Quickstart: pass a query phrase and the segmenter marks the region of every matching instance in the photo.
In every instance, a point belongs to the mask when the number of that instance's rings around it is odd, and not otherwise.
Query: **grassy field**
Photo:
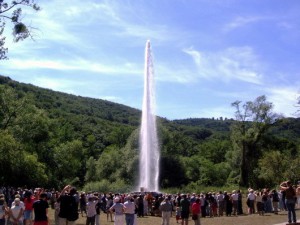
[[[201,218],[201,225],[272,225],[287,222],[287,212],[281,212],[277,215],[271,213],[260,216],[256,214],[250,215],[233,216],[229,217],[223,216],[224,217],[205,218]],[[143,218],[138,218],[138,225],[161,225],[161,217],[147,216]],[[100,225],[113,225],[114,223],[107,220],[106,214],[102,213],[100,216]],[[75,224],[81,225],[85,225],[86,217],[81,217],[81,214],[79,218]],[[51,209],[49,209],[49,218],[52,225],[54,225],[54,211]],[[179,225],[176,222],[174,215],[171,219],[170,225]],[[297,218],[300,219],[300,210],[296,210]],[[190,219],[188,224],[193,225],[194,221]],[[125,221],[124,224],[125,225]]]

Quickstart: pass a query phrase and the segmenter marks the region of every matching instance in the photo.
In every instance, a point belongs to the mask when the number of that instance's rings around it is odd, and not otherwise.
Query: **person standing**
[[[249,192],[247,198],[248,212],[249,214],[253,214],[255,211],[254,207],[255,197],[254,190],[250,188],[248,190]]]
[[[135,212],[136,206],[134,202],[134,200],[131,196],[127,196],[126,200],[124,204],[124,208],[125,216],[126,225],[134,225],[135,216]]]
[[[139,195],[139,197],[137,199],[138,213],[138,217],[144,217],[144,199],[143,195]]]
[[[101,195],[100,197],[99,193],[97,193],[93,194],[97,197],[96,212],[95,221],[95,225],[100,225],[100,213],[102,205],[101,199]]]
[[[115,197],[114,202],[114,203],[109,210],[112,212],[114,212],[114,225],[123,225],[124,217],[124,206],[121,202],[120,204],[120,199],[119,197]]]
[[[99,200],[97,198],[91,195],[88,198],[88,202],[86,204],[86,214],[87,216],[86,221],[86,225],[95,225],[95,218],[97,213],[96,211],[96,207],[97,201],[95,200]]]
[[[217,195],[218,211],[218,216],[223,216],[224,210],[225,209],[224,204],[224,195],[221,190]]]
[[[238,213],[238,197],[239,197],[237,192],[238,191],[234,190],[233,189],[231,197],[232,199],[232,204],[233,208],[232,206],[233,210],[233,215],[237,215]]]
[[[12,206],[9,210],[9,221],[11,224],[18,225],[23,225],[23,214],[24,210],[20,203],[21,202],[19,198],[15,198],[14,202],[13,202]]]
[[[239,190],[237,191],[238,195],[238,215],[242,215],[243,213],[242,199],[242,195],[241,190]]]
[[[285,181],[280,184],[280,189],[285,191],[286,193],[286,197],[285,195],[286,201],[285,199],[287,209],[288,211],[288,223],[295,223],[297,222],[295,210],[296,194],[296,192],[293,187],[291,182],[289,181]]]
[[[34,211],[34,225],[48,225],[48,210],[49,206],[47,200],[47,194],[45,193],[41,193],[38,200],[33,203],[32,207]]]
[[[279,197],[278,193],[274,188],[271,192],[272,202],[274,214],[278,214],[279,202]]]
[[[200,221],[201,206],[200,199],[198,198],[196,198],[196,200],[192,205],[192,218],[194,221],[195,225],[199,225],[201,224]]]
[[[7,208],[6,203],[4,197],[1,196],[0,199],[0,225],[5,225],[6,221],[6,218],[5,218],[8,213],[8,206]]]
[[[75,221],[78,219],[78,203],[75,197],[76,192],[77,192],[75,188],[70,186],[71,185],[67,185],[62,191],[59,196],[58,201],[60,204],[60,208],[58,216],[59,218],[59,225],[67,225],[65,224],[71,225],[75,225]]]
[[[296,192],[297,200],[297,204],[296,202],[297,206],[298,210],[300,207],[300,181],[298,181],[297,184]]]
[[[169,196],[165,196],[164,200],[161,203],[159,207],[160,212],[161,210],[162,216],[162,225],[168,225],[170,224],[170,220],[172,208],[172,205],[170,201],[170,197]]]
[[[180,202],[181,210],[181,215],[182,223],[180,224],[185,225],[183,224],[188,225],[188,221],[190,212],[190,202],[187,198],[187,196],[188,195],[184,194],[183,193],[182,198]]]
[[[31,191],[26,191],[24,195],[24,201],[23,201],[25,206],[24,215],[24,217],[25,225],[31,225],[32,223],[32,218],[33,204],[35,200],[34,196],[32,195]]]

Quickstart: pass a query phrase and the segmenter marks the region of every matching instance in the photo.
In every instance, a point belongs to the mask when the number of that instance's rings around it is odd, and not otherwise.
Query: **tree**
[[[0,129],[4,129],[4,130],[11,126],[13,122],[19,115],[19,114],[23,114],[24,108],[26,104],[26,98],[22,97],[19,96],[14,89],[7,86],[1,85],[0,86]]]
[[[285,171],[288,171],[290,167],[290,161],[288,158],[288,156],[278,151],[271,151],[266,153],[259,159],[260,177],[266,180],[270,186],[275,185],[280,183],[284,180],[288,178],[290,179],[290,177],[285,175],[287,175]]]
[[[97,176],[95,175],[96,173],[96,161],[92,156],[87,160],[86,164],[86,168],[85,181],[88,182],[97,181]]]
[[[240,164],[239,162],[240,170],[240,180],[239,182],[241,186],[249,186],[253,185],[255,180],[253,171],[257,166],[257,160],[260,155],[259,141],[260,142],[262,137],[266,132],[273,122],[278,118],[277,114],[272,112],[273,104],[267,101],[266,97],[264,95],[256,98],[253,102],[249,101],[241,106],[241,101],[237,101],[231,104],[236,108],[235,116],[237,121],[232,125],[231,130],[231,138],[233,145],[237,152],[240,156]]]
[[[35,11],[41,10],[40,9],[40,8],[35,2],[35,0],[25,0],[13,1],[9,3],[5,0],[0,0],[0,60],[7,59],[7,53],[8,49],[4,47],[5,43],[5,38],[7,37],[3,37],[3,34],[6,24],[7,21],[13,25],[13,33],[14,41],[17,42],[21,40],[23,40],[29,37],[33,38],[32,37],[31,32],[30,30],[32,28],[28,25],[24,24],[21,20],[22,20],[21,15],[22,17],[22,9],[23,7],[27,7],[31,8]]]
[[[82,142],[78,140],[72,140],[74,141],[67,142],[55,147],[54,152],[55,152],[54,159],[57,165],[56,172],[57,178],[58,178],[60,182],[65,183],[68,181],[73,180],[81,171],[82,159],[84,158],[83,155],[84,150],[83,149]]]

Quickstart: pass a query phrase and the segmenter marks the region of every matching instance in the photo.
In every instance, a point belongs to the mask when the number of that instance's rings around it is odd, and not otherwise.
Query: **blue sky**
[[[69,0],[37,1],[42,8],[41,12],[24,11],[23,20],[36,28],[32,30],[35,41],[28,40],[14,44],[10,35],[11,29],[7,26],[6,32],[7,38],[6,45],[9,49],[9,60],[0,61],[0,74],[21,82],[77,95],[108,100],[140,109],[142,108],[144,57],[145,44],[148,39],[151,41],[155,70],[157,114],[168,119],[223,117],[233,118],[235,109],[231,107],[231,103],[237,100],[244,101],[252,101],[260,95],[266,95],[268,100],[274,104],[274,111],[289,117],[297,110],[296,105],[300,89],[300,0],[154,0],[149,1],[139,0]]]

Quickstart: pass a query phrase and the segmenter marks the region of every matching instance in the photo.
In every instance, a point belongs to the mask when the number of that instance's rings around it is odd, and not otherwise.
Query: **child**
[[[179,206],[178,205],[177,203],[176,206],[176,223],[178,223],[178,222],[181,218],[180,219],[181,214],[181,210]]]

